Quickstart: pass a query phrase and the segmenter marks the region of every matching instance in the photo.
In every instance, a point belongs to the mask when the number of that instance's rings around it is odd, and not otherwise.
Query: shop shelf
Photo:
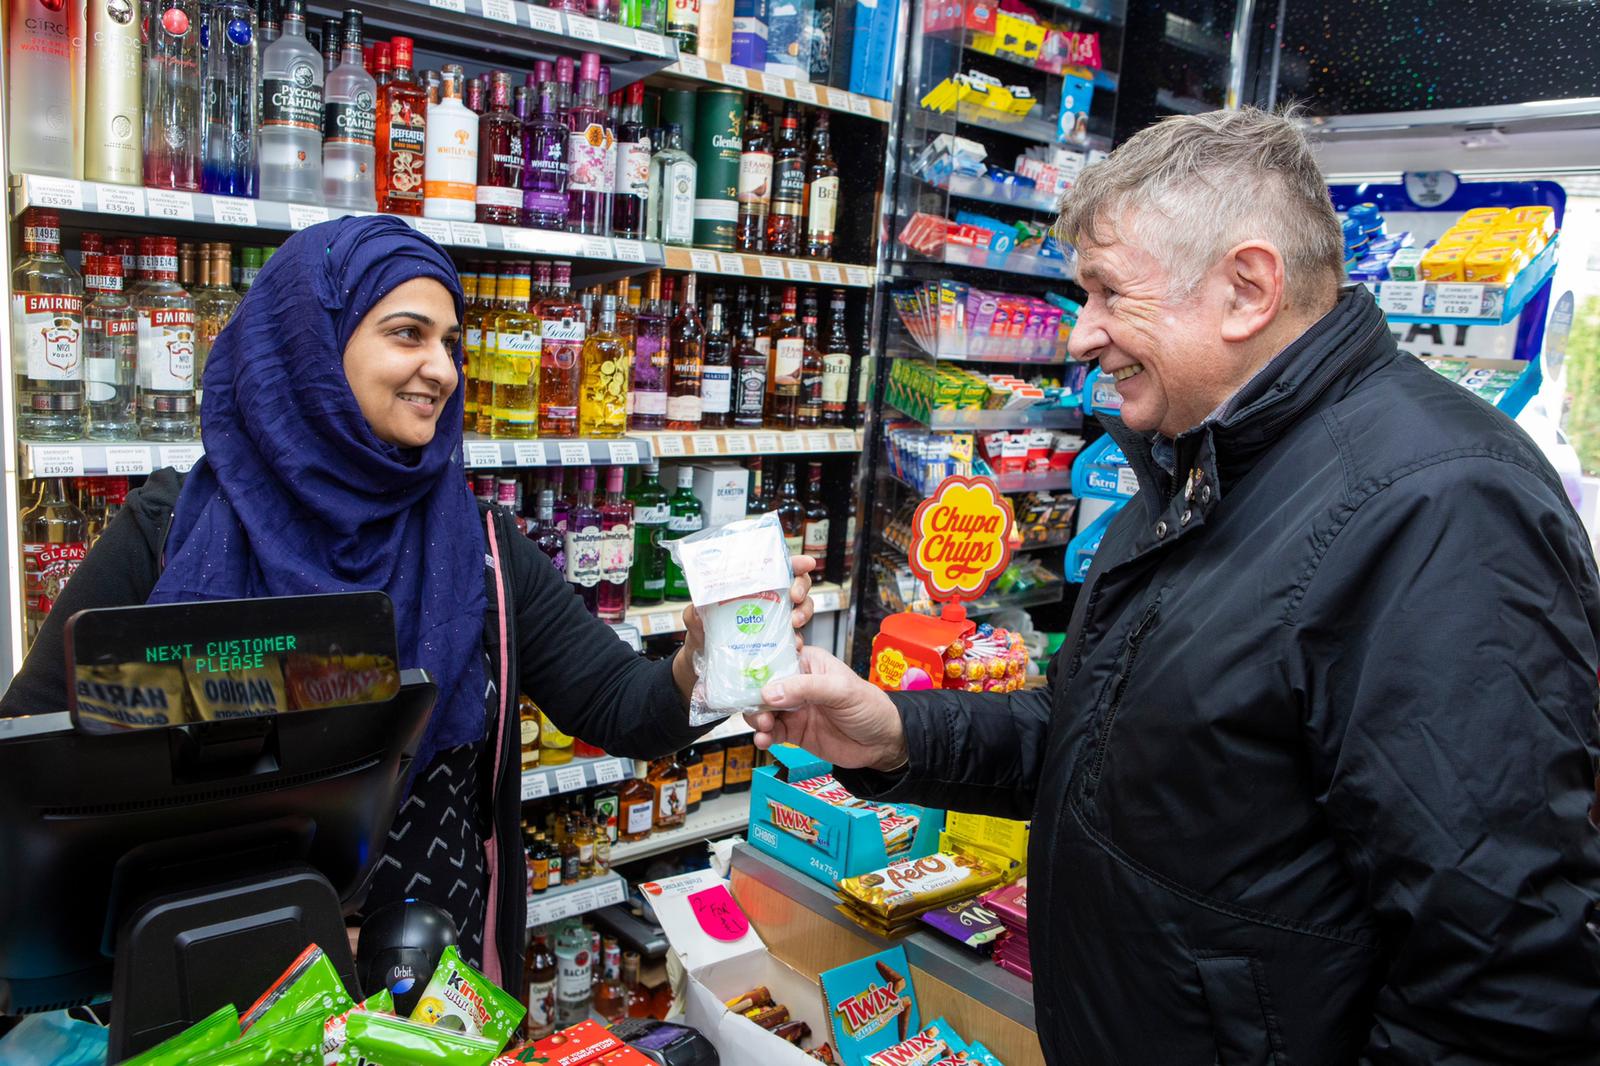
[[[539,439],[522,441],[492,440],[477,434],[467,434],[463,444],[463,458],[466,469],[554,466],[630,465],[648,462],[653,454],[650,442],[637,436],[612,440],[584,439],[571,440]]]
[[[1124,24],[1126,17],[1126,0],[1041,0],[1046,6],[1114,25]]]
[[[663,461],[687,457],[774,456],[780,454],[859,453],[862,447],[862,431],[858,429],[836,429],[785,431],[752,429],[748,430],[707,430],[696,433],[661,431],[635,431],[632,436],[644,443],[655,457]]]
[[[620,842],[612,846],[610,861],[613,867],[626,863],[663,854],[683,846],[742,833],[748,824],[750,801],[749,791],[723,795],[703,803],[698,811],[687,815],[684,825],[667,831],[658,831],[638,842]]]
[[[891,404],[892,409],[936,431],[968,431],[1034,428],[1072,428],[1081,425],[1082,415],[1079,409],[1041,406],[1004,410],[975,410],[959,409],[917,413]]]
[[[1044,117],[1041,106],[1036,106],[1029,115],[1020,117],[994,109],[962,103],[957,108],[956,117],[959,122],[1045,144],[1057,144],[1057,124],[1054,117]]]
[[[320,206],[133,187],[24,174],[13,178],[12,208],[16,214],[29,207],[46,207],[65,212],[151,220],[165,227],[175,223],[246,230],[295,231],[338,216],[366,213]],[[443,246],[598,261],[613,265],[643,268],[665,264],[661,244],[573,234],[548,230],[397,216]]]
[[[1066,340],[997,338],[952,327],[939,329],[934,336],[928,336],[926,330],[919,330],[922,336],[914,335],[898,315],[891,323],[891,331],[887,344],[891,355],[902,355],[954,362],[1043,365],[1064,365],[1070,356]]]
[[[1167,11],[1161,41],[1194,54],[1213,59],[1226,60],[1230,58],[1230,46],[1227,40],[1214,31],[1207,30],[1198,23]]]
[[[608,873],[602,876],[553,889],[527,897],[527,926],[532,927],[546,924],[624,902],[627,894],[626,881],[617,873]]]
[[[1559,235],[1523,270],[1508,284],[1495,284],[1387,281],[1369,285],[1391,323],[1409,323],[1467,325],[1504,325],[1513,322],[1522,312],[1528,303],[1549,281],[1557,266]]]
[[[948,192],[953,195],[994,205],[1052,214],[1055,210],[1054,198],[1032,187],[999,184],[982,177],[954,174],[943,182],[929,182],[936,187]]]
[[[521,797],[524,802],[619,782],[637,775],[634,760],[607,755],[598,758],[574,759],[565,764],[530,768],[522,772]]]
[[[1037,586],[1020,593],[998,593],[984,597],[967,605],[966,612],[971,617],[979,617],[1012,608],[1023,608],[1048,605],[1060,602],[1064,596],[1066,584],[1063,580]]]
[[[975,49],[972,42],[975,35],[969,31],[965,40],[966,50],[964,54],[967,60],[992,59],[1048,75],[1059,77],[1068,72],[1076,73],[1086,72],[1092,77],[1095,89],[1099,91],[1116,92],[1120,82],[1119,75],[1115,72],[1092,68],[1071,66],[1059,71],[1040,66],[1036,60],[1005,51],[986,52]]]
[[[1071,488],[1071,470],[1051,470],[1040,473],[1015,473],[1000,475],[988,475],[1002,494],[1007,494],[1037,491],[1063,491]],[[885,471],[896,481],[915,492],[928,496],[936,486],[919,486],[907,478],[885,467]]]
[[[873,285],[874,269],[865,266],[745,253],[713,251],[669,245],[662,247],[666,269],[768,280],[865,288]]]
[[[890,117],[890,105],[887,101],[807,82],[787,79],[733,64],[706,60],[698,56],[680,55],[677,61],[662,72],[670,78],[700,84],[712,84],[756,92],[783,100],[855,115],[886,123]]]
[[[1046,257],[1026,251],[996,252],[962,245],[946,244],[937,260],[949,265],[963,266],[1057,281],[1073,281],[1075,265],[1071,259]]]
[[[638,628],[644,636],[649,637],[675,634],[684,632],[682,617],[684,609],[689,605],[688,601],[668,601],[663,603],[640,607],[630,607],[626,615],[627,621]],[[850,602],[850,583],[841,585],[828,582],[820,582],[813,586],[811,593],[817,615],[848,609]]]
[[[1163,88],[1157,91],[1155,100],[1157,107],[1183,114],[1194,115],[1205,113],[1220,109],[1220,105],[1211,103],[1194,97],[1181,96]]]

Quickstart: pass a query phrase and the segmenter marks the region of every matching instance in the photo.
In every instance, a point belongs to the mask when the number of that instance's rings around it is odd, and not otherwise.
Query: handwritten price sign
[[[936,601],[976,600],[1009,563],[1014,518],[1010,504],[990,478],[955,475],[945,479],[930,498],[919,504],[913,519],[909,562],[914,573],[923,581]]]

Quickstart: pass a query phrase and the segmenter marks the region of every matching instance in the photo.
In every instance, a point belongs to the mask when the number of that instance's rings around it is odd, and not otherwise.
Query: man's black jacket
[[[840,772],[847,784],[933,805],[1033,820],[1029,917],[1040,1036],[1052,1064],[1155,1066],[1372,1064],[1600,1064],[1600,835],[1586,819],[1595,784],[1600,595],[1590,544],[1553,471],[1522,432],[1501,414],[1397,349],[1371,296],[1357,289],[1301,338],[1217,420],[1178,439],[1176,477],[1152,462],[1149,441],[1112,425],[1142,487],[1107,531],[1044,689],[1000,697],[938,692],[898,694],[912,761],[902,780]]]

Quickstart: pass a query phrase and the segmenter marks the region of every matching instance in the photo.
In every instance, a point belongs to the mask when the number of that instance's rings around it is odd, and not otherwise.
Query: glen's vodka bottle
[[[94,181],[135,185],[142,184],[142,159],[141,74],[143,62],[141,33],[137,8],[131,0],[88,0],[89,39],[86,80],[87,102],[85,112],[85,178]]]
[[[75,144],[74,58],[72,41],[80,36],[83,28],[69,25],[69,13],[79,8],[59,0],[11,0],[7,28],[9,161],[12,172],[79,178],[81,160]]]
[[[257,193],[257,120],[258,52],[255,11],[249,0],[212,0],[206,9],[207,27],[203,84],[206,112],[206,137],[203,162],[202,185],[203,192],[253,198]]]
[[[323,148],[323,186],[325,202],[330,207],[376,212],[375,174],[376,82],[363,66],[362,42],[363,18],[358,10],[345,11],[340,62],[326,78],[324,95]]]
[[[264,51],[261,99],[260,160],[260,196],[265,199],[317,204],[322,202],[322,133],[324,72],[321,57],[306,39],[303,0],[290,0],[284,5],[281,36]]]
[[[189,191],[199,190],[202,119],[200,79],[200,5],[198,0],[155,0],[147,33],[145,77],[143,88],[147,131],[145,141],[144,180],[148,187]]]

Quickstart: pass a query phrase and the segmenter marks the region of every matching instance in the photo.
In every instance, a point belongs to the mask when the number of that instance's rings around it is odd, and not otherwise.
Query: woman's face
[[[460,343],[460,330],[453,299],[444,285],[433,279],[417,278],[400,285],[372,307],[359,324],[344,350],[343,364],[347,379],[363,416],[379,439],[401,447],[420,447],[432,441],[439,416],[459,380],[454,359]]]

